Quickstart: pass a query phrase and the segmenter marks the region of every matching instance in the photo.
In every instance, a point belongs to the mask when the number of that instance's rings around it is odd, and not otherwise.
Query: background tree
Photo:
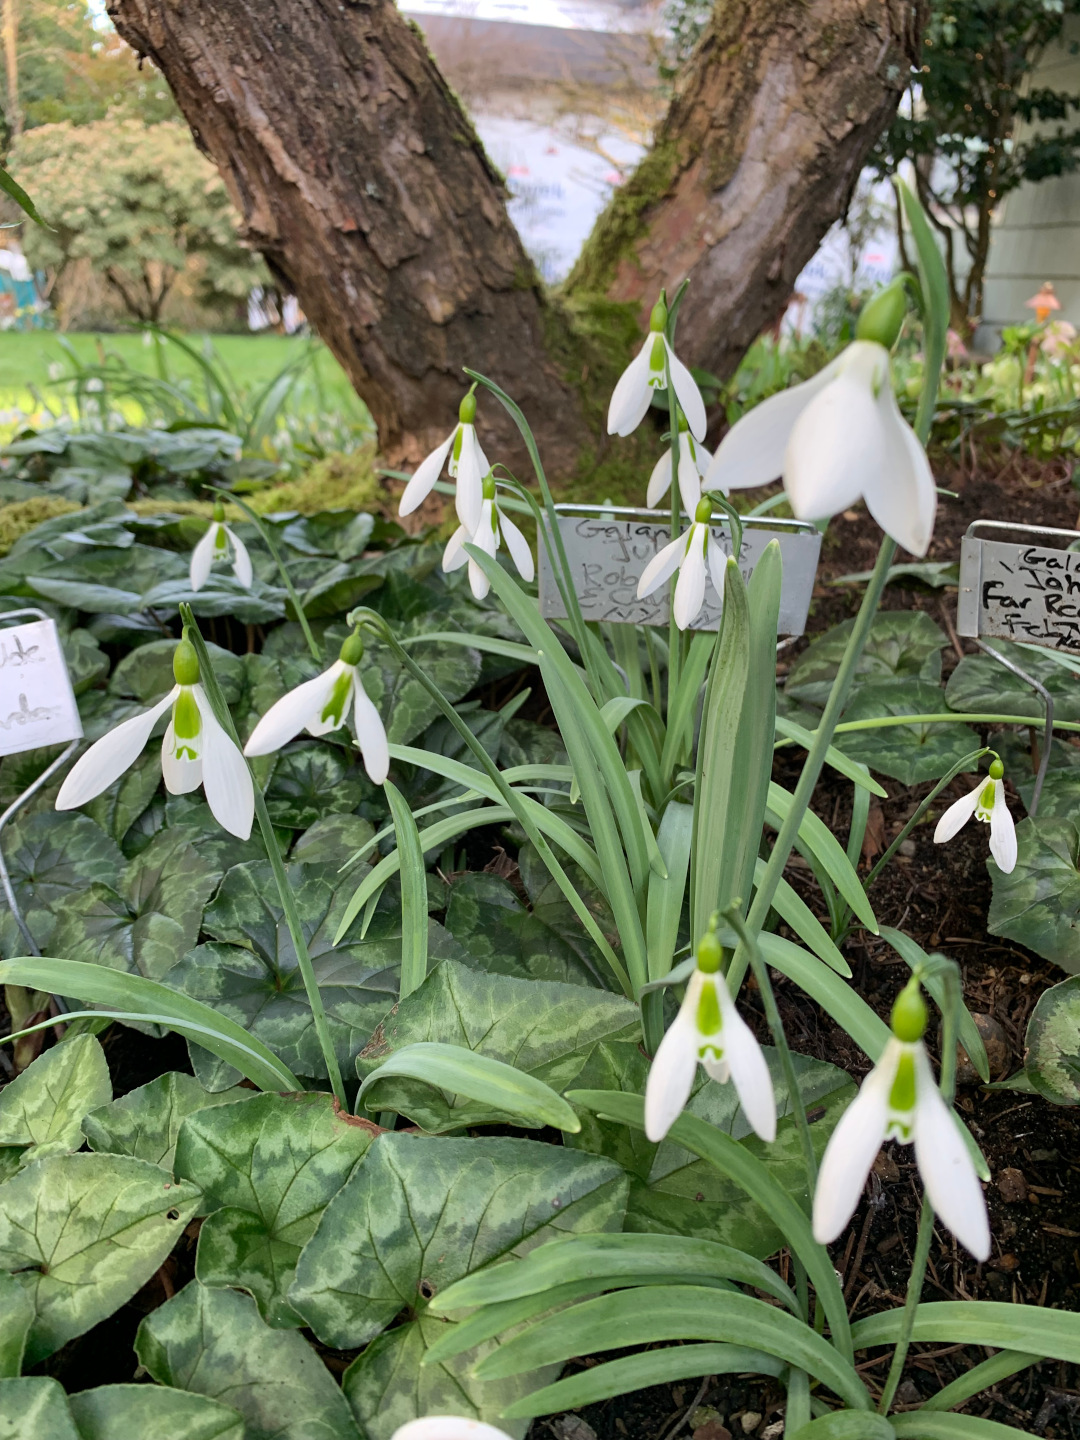
[[[52,283],[73,261],[84,260],[106,280],[133,319],[158,322],[175,283],[185,271],[191,272],[200,303],[234,317],[253,285],[267,280],[265,269],[238,240],[236,214],[216,170],[196,151],[186,127],[174,121],[147,126],[136,120],[110,120],[75,126],[66,122],[27,130],[18,140],[11,159],[12,175],[31,192],[38,209],[51,228],[25,226],[22,241],[31,266],[49,271]]]
[[[981,317],[984,276],[990,245],[992,212],[1002,199],[1024,181],[1035,182],[1074,171],[1080,163],[1080,95],[1044,86],[1025,88],[1047,44],[1060,39],[1067,17],[1080,14],[1080,0],[934,0],[917,66],[911,71],[904,103],[872,153],[872,162],[880,175],[892,174],[903,159],[912,160],[921,201],[942,234],[950,279],[953,327],[966,337],[971,334]],[[1026,122],[1020,138],[1014,135],[1017,122]]]

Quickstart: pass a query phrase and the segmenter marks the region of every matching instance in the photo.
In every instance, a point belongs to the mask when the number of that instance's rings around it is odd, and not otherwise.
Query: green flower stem
[[[1038,717],[978,712],[972,713],[956,711],[895,716],[878,716],[856,721],[842,722],[833,727],[832,734],[845,734],[904,725],[956,723],[979,724],[1004,724],[1028,727],[1041,725],[1043,721]],[[1080,723],[1059,721],[1055,717],[1054,728],[1080,732]],[[776,742],[774,748],[778,749],[798,742],[786,737]],[[816,737],[821,733],[820,725],[812,734]]]
[[[854,678],[857,666],[868,638],[897,548],[896,541],[884,535],[877,559],[820,723],[806,757],[789,812],[781,827],[746,921],[747,929],[755,936],[762,930],[822,769]],[[737,993],[749,963],[748,946],[740,941],[729,970],[728,983],[733,995]]]
[[[238,508],[252,521],[275,562],[314,660],[321,664],[323,656],[310,628],[300,597],[292,581],[280,551],[265,520],[234,494],[218,487],[208,486],[207,488]]]
[[[665,366],[667,386],[670,438],[671,468],[670,495],[671,499],[670,520],[670,542],[675,542],[680,534],[680,492],[678,482],[678,464],[680,456],[679,410],[671,378],[670,364],[665,351]],[[682,636],[674,618],[674,581],[669,581],[668,693],[668,703],[665,713],[670,714],[673,698],[678,688],[681,666],[681,652]]]
[[[322,997],[278,845],[262,792],[253,778],[255,812],[272,871],[311,1009],[317,1036],[335,1097],[345,1111],[348,1107],[341,1071],[331,1038]],[[180,612],[184,627],[198,654],[201,682],[220,725],[242,754],[242,748],[229,710],[222,693],[203,639],[189,605],[180,605]]]
[[[868,891],[874,881],[891,859],[903,841],[920,822],[937,797],[952,781],[957,775],[970,769],[983,755],[990,753],[987,747],[982,747],[957,763],[924,799],[871,870],[863,883],[864,891]]]

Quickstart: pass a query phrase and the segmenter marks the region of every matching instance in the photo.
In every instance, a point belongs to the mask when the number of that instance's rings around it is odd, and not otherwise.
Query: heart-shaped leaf
[[[35,1315],[35,1309],[31,1298],[16,1278],[7,1271],[0,1271],[0,1377],[5,1378],[17,1376],[21,1373],[27,1338]],[[0,1417],[0,1434],[3,1434],[3,1421]]]
[[[70,1395],[69,1404],[82,1440],[195,1440],[245,1440],[243,1419],[233,1407],[204,1396],[152,1385],[132,1383],[108,1385]]]
[[[70,1037],[44,1053],[0,1092],[0,1146],[49,1146],[52,1151],[79,1149],[82,1143],[81,1122],[88,1111],[112,1100],[112,1087],[108,1066],[100,1043],[93,1035],[82,1034]],[[33,1152],[28,1152],[26,1160],[33,1158]]]
[[[97,882],[116,889],[126,862],[114,841],[86,815],[41,811],[12,822],[4,832],[4,852],[16,900],[40,950],[48,952],[58,916],[88,885]],[[0,908],[0,953],[9,956],[22,954],[26,947],[6,905]]]
[[[127,1155],[172,1170],[177,1137],[182,1123],[189,1115],[206,1108],[255,1098],[256,1092],[241,1086],[215,1093],[205,1090],[193,1076],[177,1072],[169,1072],[113,1101],[84,1114],[82,1130],[92,1150],[112,1154]]]
[[[348,752],[323,743],[303,741],[289,745],[280,755],[270,784],[266,792],[267,809],[275,825],[304,830],[315,823],[325,813],[328,797],[332,797],[336,809],[347,811],[374,794],[375,788]]]
[[[1026,1073],[1039,1094],[1053,1103],[1061,1105],[1080,1105],[1080,975],[1074,975],[1044,992],[1039,998],[1029,1020],[1026,1033]]]
[[[595,971],[581,961],[583,951],[595,966],[603,962],[555,883],[540,890],[538,908],[527,909],[512,886],[497,875],[469,872],[452,878],[444,923],[474,962],[488,972],[534,980],[567,982],[579,986],[596,984]]]
[[[1043,701],[1031,687],[988,655],[964,656],[950,677],[944,694],[949,708],[960,711],[1029,716],[1035,719],[1045,719]],[[1056,719],[1075,722],[1080,719],[1080,692],[1075,675],[1060,665],[1050,656],[1043,656],[1027,650],[1014,654],[1005,649],[1022,669],[1043,684],[1053,698]]]
[[[992,860],[986,861],[994,889],[987,921],[989,932],[1012,939],[1073,973],[1080,973],[1080,836],[1072,820],[1038,816],[1035,820],[1028,817],[1017,824],[1017,863],[1011,874],[1003,874]]]
[[[941,672],[940,652],[948,642],[945,635],[923,611],[891,612],[879,613],[873,621],[870,634],[856,670],[856,684],[897,679],[919,679],[933,683],[939,680]],[[831,628],[813,642],[792,664],[785,687],[787,699],[822,707],[827,700],[846,648],[855,620],[846,620]]]
[[[43,1376],[0,1379],[0,1437],[4,1440],[82,1440],[69,1410],[67,1397],[59,1381]]]
[[[837,734],[835,743],[843,752],[875,772],[896,778],[907,786],[944,776],[960,761],[978,749],[980,742],[977,733],[966,725],[937,723],[892,726]],[[943,706],[941,688],[918,680],[895,680],[861,686],[844,714],[844,723],[881,717],[941,713]]]

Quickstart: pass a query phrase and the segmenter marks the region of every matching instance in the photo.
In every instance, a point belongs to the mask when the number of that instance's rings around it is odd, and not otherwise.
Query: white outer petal
[[[218,723],[201,685],[196,684],[192,688],[203,726],[202,743],[203,787],[206,800],[214,817],[223,828],[243,840],[249,839],[254,813],[254,796],[252,778],[243,755]]]
[[[535,577],[535,570],[532,552],[522,532],[507,516],[500,511],[499,520],[502,537],[513,562],[521,578],[530,583]]]
[[[647,489],[646,504],[648,508],[655,508],[667,493],[671,483],[671,448],[662,453],[651,473]]]
[[[878,407],[886,449],[886,466],[866,479],[863,489],[868,509],[879,526],[909,552],[918,556],[925,555],[932,537],[937,505],[936,485],[925,451],[900,412],[893,392],[890,378],[886,378],[878,398]]]
[[[723,603],[726,575],[727,561],[728,557],[721,547],[714,539],[710,531],[706,549],[709,571],[719,604]]]
[[[163,777],[167,790],[174,795],[188,794],[199,788],[202,783],[203,773],[201,753],[194,760],[187,758],[180,759],[175,756],[176,740],[173,721],[171,719],[162,740],[161,759]],[[199,749],[198,741],[202,737],[196,737],[196,744],[190,748]]]
[[[408,1422],[393,1433],[390,1440],[511,1440],[504,1431],[479,1420],[453,1416],[428,1416]]]
[[[637,591],[637,598],[644,598],[652,593],[672,575],[679,566],[686,549],[687,535],[683,534],[664,546],[648,563],[640,578]]]
[[[233,570],[238,581],[245,589],[250,589],[253,581],[253,566],[247,548],[229,527],[225,526],[225,532],[233,548],[234,553]]]
[[[444,572],[449,573],[455,571],[465,565],[468,561],[468,557],[463,547],[466,541],[471,539],[471,535],[464,525],[459,525],[450,538],[445,548],[442,561],[442,568]]]
[[[607,434],[629,435],[635,430],[648,411],[651,401],[651,391],[649,386],[650,360],[654,337],[651,331],[639,352],[626,368],[617,383],[610,400],[607,421]]]
[[[704,977],[696,970],[688,984],[686,994],[677,1016],[663,1038],[650,1067],[646,1087],[644,1113],[646,1137],[653,1142],[662,1140],[685,1106],[690,1094],[698,1061],[700,1038],[696,1023],[696,1011]]]
[[[479,524],[470,542],[494,560],[499,542],[499,537],[495,522],[494,501],[482,500]],[[471,589],[475,598],[482,599],[489,593],[490,583],[482,568],[470,558],[468,571]]]
[[[399,504],[399,515],[405,516],[416,510],[428,496],[437,480],[457,432],[456,425],[447,439],[424,459],[414,472],[407,484]]]
[[[704,441],[707,423],[705,405],[699,389],[690,371],[678,358],[665,337],[665,345],[672,383],[677,401],[685,416],[691,433],[697,441]]]
[[[801,413],[809,403],[832,379],[840,367],[841,355],[810,380],[769,397],[746,413],[726,435],[714,455],[705,473],[705,488],[724,490],[759,487],[781,477],[786,449],[791,432]]]
[[[696,524],[691,528],[690,540],[681,564],[673,598],[673,613],[677,626],[685,631],[701,611],[704,601],[706,578],[706,565],[704,551],[708,533],[706,526]]]
[[[678,480],[681,504],[689,516],[693,517],[702,494],[701,478],[710,458],[707,451],[698,446],[688,433],[682,433],[679,438]]]
[[[193,592],[200,590],[209,576],[215,554],[215,540],[220,524],[212,521],[208,529],[196,545],[192,553],[189,572],[190,586]]]
[[[458,519],[473,534],[481,523],[483,499],[483,479],[490,467],[479,444],[474,426],[470,424],[461,424],[462,444],[459,458],[455,468],[456,487],[455,504]]]
[[[146,746],[156,721],[171,705],[181,690],[177,684],[172,690],[151,708],[131,717],[100,738],[79,758],[66,777],[55,802],[56,810],[68,810],[83,805],[103,792],[131,766]]]
[[[837,1238],[852,1216],[872,1165],[885,1136],[889,1097],[901,1051],[899,1042],[892,1038],[887,1044],[877,1065],[864,1081],[858,1094],[841,1118],[828,1143],[819,1171],[813,1204],[813,1234],[818,1243],[827,1244]]]
[[[776,1134],[776,1105],[769,1068],[756,1038],[737,1010],[722,976],[717,976],[717,988],[723,1020],[723,1046],[731,1077],[747,1120],[757,1135],[766,1142],[773,1142]]]
[[[353,691],[354,701],[354,724],[358,743],[368,775],[374,783],[381,784],[387,779],[389,768],[389,759],[387,738],[383,722],[375,705],[367,695],[357,670],[354,677]]]
[[[975,789],[952,804],[940,817],[933,836],[934,843],[945,843],[953,838],[975,813],[985,781],[981,780]]]
[[[869,351],[856,348],[870,342],[856,342],[845,354],[849,359],[842,373],[809,402],[793,426],[784,457],[784,485],[794,514],[801,520],[826,519],[854,503],[878,476],[891,469],[888,436],[872,386],[882,363],[885,367],[882,383],[888,386],[887,351],[875,345]]]
[[[325,672],[293,689],[275,703],[258,722],[245,747],[244,754],[249,757],[265,755],[278,750],[313,722],[318,720],[329,698],[335,680],[343,667],[343,663],[339,660]]]
[[[991,814],[990,827],[990,848],[992,856],[1004,874],[1011,873],[1017,863],[1017,844],[1015,828],[1006,800],[1003,782],[999,780],[993,782],[995,787],[994,803]]]
[[[977,1260],[984,1261],[990,1256],[991,1242],[985,1198],[967,1147],[956,1120],[939,1091],[924,1047],[920,1043],[915,1057],[916,1091],[914,1150],[916,1159],[927,1195],[936,1214]]]

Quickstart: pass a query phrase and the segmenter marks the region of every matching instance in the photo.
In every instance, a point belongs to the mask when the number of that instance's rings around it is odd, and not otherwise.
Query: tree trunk
[[[417,30],[385,0],[117,0],[109,11],[121,36],[162,70],[202,149],[215,161],[242,217],[243,233],[301,305],[371,410],[388,461],[415,461],[450,430],[462,390],[461,365],[482,369],[511,393],[530,417],[551,472],[564,475],[600,453],[606,386],[625,360],[637,315],[646,313],[659,287],[692,278],[692,294],[679,319],[685,357],[726,375],[762,328],[781,315],[795,276],[846,203],[864,155],[894,109],[916,48],[916,0],[720,0],[653,151],[602,217],[563,298],[546,296],[505,209],[505,193],[460,105],[444,81]],[[517,440],[500,407],[487,403],[480,415],[498,455]]]

